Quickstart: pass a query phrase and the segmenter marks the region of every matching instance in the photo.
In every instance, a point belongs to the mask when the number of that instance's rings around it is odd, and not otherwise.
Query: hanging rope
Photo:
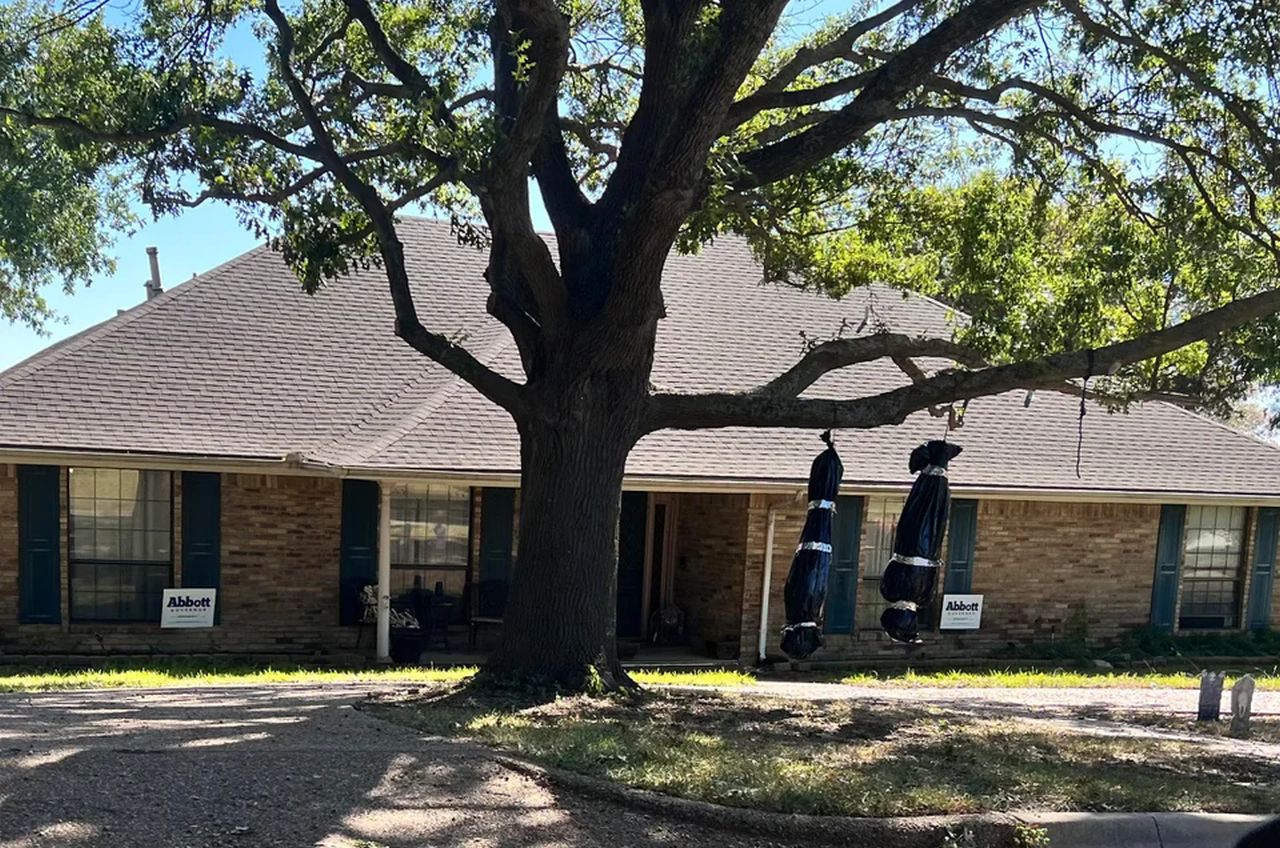
[[[1089,348],[1086,352],[1087,360],[1087,369],[1082,385],[1078,423],[1078,434],[1076,464],[1076,478],[1081,479],[1081,466],[1084,435],[1084,420],[1087,410],[1087,395],[1089,379],[1093,376],[1094,360],[1094,350]]]
[[[946,442],[951,431],[962,428],[964,424],[964,421],[971,399],[965,399],[962,403],[958,410],[954,402],[948,405],[945,417],[944,432],[942,437],[942,441]]]

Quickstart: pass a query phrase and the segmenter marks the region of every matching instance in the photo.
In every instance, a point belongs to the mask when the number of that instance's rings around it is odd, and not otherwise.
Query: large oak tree
[[[52,5],[32,0],[0,15],[0,141],[11,164],[68,178],[86,194],[131,186],[159,214],[212,201],[234,204],[248,225],[273,238],[308,289],[373,256],[385,270],[401,339],[511,413],[522,439],[520,555],[496,669],[578,685],[598,674],[610,685],[621,682],[611,634],[620,490],[627,455],[639,438],[658,429],[767,426],[868,428],[900,422],[911,413],[1014,389],[1076,389],[1075,379],[1105,374],[1101,389],[1118,404],[1154,395],[1218,409],[1277,372],[1277,220],[1280,12],[1271,3],[1234,0],[852,0],[823,7],[775,0],[304,0],[145,0],[125,10],[88,0]],[[772,282],[843,292],[873,279],[930,292],[968,315],[951,339],[916,338],[887,329],[815,342],[792,368],[748,393],[666,394],[649,387],[666,258],[726,232],[747,236]],[[460,237],[488,252],[489,312],[511,331],[524,367],[519,382],[495,372],[457,341],[434,331],[430,303],[414,303],[395,216],[426,205],[454,216]],[[825,372],[887,356],[905,371],[903,387],[862,397],[825,398],[808,391]],[[4,212],[19,245],[98,236],[111,217],[46,221]],[[530,207],[540,199],[555,229],[555,253],[535,230]]]

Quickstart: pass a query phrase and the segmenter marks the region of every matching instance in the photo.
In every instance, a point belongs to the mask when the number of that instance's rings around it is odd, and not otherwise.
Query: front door
[[[641,639],[644,635],[645,609],[645,592],[646,532],[648,519],[649,495],[643,492],[624,492],[622,496],[618,545],[617,606],[616,632],[619,639]]]
[[[621,639],[649,639],[656,613],[670,605],[674,575],[672,566],[675,534],[675,495],[624,491],[622,498],[619,532],[619,550],[617,600],[617,636]]]
[[[654,494],[650,496],[647,526],[648,546],[646,552],[643,634],[646,639],[652,639],[658,613],[670,606],[672,600],[674,573],[675,510],[676,504],[675,496],[670,494]]]

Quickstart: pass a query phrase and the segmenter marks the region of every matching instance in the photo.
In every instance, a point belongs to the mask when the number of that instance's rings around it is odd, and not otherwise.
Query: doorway
[[[671,605],[674,576],[674,558],[677,497],[668,493],[623,492],[619,531],[619,551],[617,593],[617,637],[623,639],[647,641],[652,638],[658,613]]]

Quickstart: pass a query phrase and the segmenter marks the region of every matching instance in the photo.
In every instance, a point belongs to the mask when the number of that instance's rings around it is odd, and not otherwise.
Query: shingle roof
[[[310,462],[372,473],[516,473],[519,441],[509,415],[395,338],[385,279],[377,268],[357,271],[311,296],[303,294],[278,255],[260,247],[39,354],[0,375],[0,451],[120,452],[276,460],[297,453]],[[1020,392],[972,401],[963,429],[950,436],[967,450],[953,465],[952,480],[960,488],[1167,493],[1280,497],[1280,449],[1173,406],[1150,402],[1118,415],[1094,407],[1086,418],[1080,477],[1075,476],[1078,400],[1042,391],[1027,408]],[[694,256],[671,256],[664,280],[668,317],[661,323],[652,382],[665,391],[742,390],[765,381],[793,363],[801,351],[801,331],[819,339],[835,334],[843,320],[855,328],[871,312],[896,332],[945,333],[949,318],[945,308],[925,298],[876,287],[858,290],[842,301],[760,283],[761,271],[742,242],[725,238]],[[642,439],[627,465],[630,476],[681,481],[797,482],[804,479],[818,444],[812,431],[732,428],[698,432],[661,432]],[[512,376],[519,374],[518,360],[507,331],[485,314],[484,253],[457,244],[444,223],[408,219],[401,228],[420,313],[432,329],[463,336],[472,352]],[[906,454],[918,441],[941,436],[944,422],[921,412],[899,426],[837,433],[849,484],[892,485],[906,482]],[[823,379],[810,392],[818,396],[857,396],[900,385],[905,378],[891,364],[880,362],[844,369]]]

